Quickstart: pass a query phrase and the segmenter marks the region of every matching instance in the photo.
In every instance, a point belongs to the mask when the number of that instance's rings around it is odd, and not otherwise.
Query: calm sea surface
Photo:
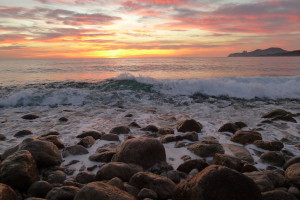
[[[300,57],[263,57],[259,58],[142,58],[120,59],[62,59],[58,60],[54,59],[50,60],[0,60],[0,86],[4,86],[35,83],[41,83],[57,81],[84,81],[91,82],[116,77],[121,74],[126,73],[136,76],[150,77],[160,79],[191,79],[224,77],[257,76],[291,76],[300,75]]]

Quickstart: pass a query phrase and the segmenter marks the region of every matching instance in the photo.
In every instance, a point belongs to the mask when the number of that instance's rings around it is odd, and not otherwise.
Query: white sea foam
[[[157,79],[146,77],[141,76],[135,77],[129,74],[121,74],[116,80],[124,79],[128,79],[135,80],[139,82],[154,85],[154,88],[164,94],[175,95],[191,95],[199,93],[211,96],[221,96],[223,95],[231,97],[250,99],[257,97],[262,98],[278,99],[279,98],[293,98],[300,99],[300,76],[262,77],[232,77],[224,78],[190,79]]]
[[[190,95],[199,94],[218,97],[223,96],[246,99],[260,98],[277,99],[300,99],[300,76],[284,77],[240,77],[222,78],[200,79],[156,79],[148,77],[138,76],[134,76],[130,74],[123,74],[113,79],[92,83],[68,82],[53,83],[32,85],[24,86],[20,86],[13,89],[2,89],[0,99],[0,107],[32,106],[49,105],[76,105],[95,104],[93,105],[124,103],[140,103],[149,100],[158,100],[156,95],[160,95],[160,99],[172,99],[179,101],[191,102]]]

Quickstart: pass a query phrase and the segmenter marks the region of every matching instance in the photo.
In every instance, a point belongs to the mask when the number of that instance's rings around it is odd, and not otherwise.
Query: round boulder
[[[23,150],[24,151],[19,151],[6,158],[1,164],[0,167],[0,182],[8,185],[12,187],[13,188],[21,190],[27,190],[32,183],[39,180],[38,172],[37,168],[36,163],[29,151]]]
[[[285,176],[288,182],[297,186],[298,187],[300,187],[300,163],[296,163],[292,165],[287,168],[285,172]]]
[[[117,149],[117,151],[112,160],[112,161],[128,163],[133,163],[141,166],[145,168],[146,169],[161,161],[166,161],[166,155],[164,147],[161,142],[155,139],[151,138],[135,138],[127,140]]]
[[[130,194],[118,188],[102,182],[93,182],[86,185],[81,189],[80,190],[75,197],[74,200],[92,200],[99,199],[112,200],[136,200],[136,198]]]
[[[103,180],[109,180],[115,177],[117,177],[123,180],[124,181],[128,182],[130,179],[135,173],[143,171],[143,168],[139,166],[134,164],[130,164],[119,162],[112,162],[104,165],[99,169],[96,176],[96,180],[100,181]]]
[[[166,199],[171,198],[174,192],[175,188],[175,183],[169,179],[165,177],[161,176],[148,172],[139,172],[134,175],[131,178],[129,183],[134,186],[140,189],[145,188],[151,189],[157,193],[159,199]]]
[[[175,193],[173,196],[173,200],[197,200],[195,199],[208,200],[261,200],[261,194],[259,189],[256,185],[251,179],[244,175],[234,170],[224,167],[216,165],[211,165],[197,174],[197,175],[192,178],[177,185]]]
[[[177,131],[180,132],[190,132],[194,131],[196,132],[200,132],[203,127],[200,123],[193,119],[184,119],[180,121],[179,121],[177,125]]]
[[[42,168],[44,167],[48,167],[58,165],[62,162],[62,159],[61,154],[57,147],[51,142],[43,140],[32,138],[27,138],[15,147],[7,150],[3,153],[2,158],[3,159],[7,157],[17,151],[24,150],[28,150],[32,155],[38,167]]]
[[[278,166],[282,166],[285,162],[284,156],[279,152],[275,151],[267,151],[269,152],[264,152],[260,157],[261,160],[267,163]]]
[[[207,167],[208,165],[204,160],[200,159],[192,159],[188,160],[178,166],[177,170],[188,174],[188,173],[194,169],[198,169],[196,170],[200,171]]]
[[[244,145],[248,144],[252,144],[254,141],[258,140],[262,140],[262,137],[260,133],[253,131],[247,131],[239,130],[235,132],[233,136],[232,136],[230,140],[234,142],[236,142]]]
[[[38,181],[34,183],[29,187],[29,188],[27,192],[28,196],[33,197],[45,198],[45,197],[47,194],[53,187],[51,184],[45,181]]]
[[[79,188],[72,186],[61,186],[63,187],[58,187],[54,188],[48,192],[47,196],[46,197],[47,200],[73,200],[75,196],[79,190]]]
[[[0,183],[0,200],[17,200],[17,198],[16,194],[12,189],[12,188],[7,185],[3,184]]]

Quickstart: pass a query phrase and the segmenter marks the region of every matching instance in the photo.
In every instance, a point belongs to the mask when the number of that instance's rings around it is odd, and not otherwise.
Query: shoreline
[[[33,137],[50,141],[63,144],[64,148],[60,152],[65,156],[59,168],[51,168],[66,173],[64,180],[72,180],[83,173],[95,174],[115,155],[116,145],[123,145],[127,138],[151,138],[162,143],[166,155],[165,160],[169,165],[166,172],[174,169],[177,175],[177,168],[184,163],[184,159],[196,160],[201,159],[210,166],[217,161],[215,155],[197,154],[195,150],[191,150],[190,145],[201,143],[214,144],[213,150],[220,148],[224,151],[217,151],[218,159],[230,159],[237,156],[239,151],[244,152],[243,156],[248,156],[248,162],[252,160],[249,164],[262,172],[267,171],[282,171],[282,162],[280,166],[261,161],[261,155],[268,151],[251,143],[245,145],[231,141],[234,132],[218,130],[226,123],[243,122],[248,126],[241,128],[242,132],[248,130],[260,133],[263,141],[280,141],[285,146],[280,152],[286,161],[290,158],[300,155],[300,149],[294,145],[300,142],[299,137],[300,129],[299,125],[300,115],[297,111],[297,103],[283,101],[278,106],[278,102],[246,101],[242,102],[219,99],[213,102],[205,101],[188,105],[180,104],[169,104],[165,103],[160,105],[151,104],[121,105],[110,105],[94,106],[90,105],[78,106],[39,106],[8,108],[1,108],[4,113],[0,116],[2,129],[2,134],[7,137],[5,141],[0,141],[2,153],[9,147],[21,143],[24,139]],[[194,119],[203,126],[202,130],[192,134],[179,131],[177,127],[180,120],[186,118]],[[284,109],[292,113],[291,118],[267,119],[261,118],[262,115],[274,109]],[[99,139],[88,137],[84,140],[76,136],[89,131],[100,133]],[[179,178],[183,183],[187,178],[196,176],[198,172],[194,170],[191,174],[186,172],[186,178]],[[28,114],[37,115],[37,118],[29,120],[21,118]],[[120,126],[124,127],[117,131],[126,131],[121,134],[113,133],[113,129]],[[22,130],[28,130],[32,133],[20,133],[18,137],[13,136]],[[55,188],[66,187],[65,183],[54,184]],[[87,146],[77,150],[79,142]],[[44,180],[48,180],[47,176],[41,174]],[[71,155],[79,152],[83,155]],[[51,132],[48,136],[40,136]],[[219,160],[216,164],[223,164]],[[99,151],[105,154],[94,153]],[[291,122],[292,117],[296,122]],[[72,185],[77,184],[76,180]],[[96,162],[100,160],[106,162]],[[104,133],[106,137],[102,138]]]

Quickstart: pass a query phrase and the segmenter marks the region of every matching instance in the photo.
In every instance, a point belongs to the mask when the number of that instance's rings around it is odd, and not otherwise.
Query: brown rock
[[[228,148],[233,154],[236,157],[242,160],[252,163],[254,162],[254,160],[250,153],[245,147],[232,144],[223,144],[221,145],[225,147],[223,148]]]
[[[32,114],[27,114],[23,116],[22,117],[22,118],[27,120],[31,120],[39,118],[39,116]]]
[[[173,196],[173,200],[195,200],[197,199],[206,200],[261,200],[261,195],[259,189],[256,185],[251,179],[244,175],[234,170],[224,167],[216,165],[211,165],[200,172],[192,178],[186,181],[182,182],[176,186],[176,190]]]
[[[114,128],[110,130],[110,133],[119,135],[122,134],[126,134],[130,133],[130,128],[127,126],[117,126],[119,127],[114,127]]]
[[[0,182],[8,185],[12,187],[13,188],[21,190],[26,191],[32,183],[39,180],[38,172],[35,160],[34,159],[30,152],[25,150],[23,150],[14,153],[8,157],[1,163],[0,168]]]
[[[66,157],[70,155],[82,155],[87,154],[89,153],[87,149],[81,145],[74,145],[72,146],[66,147],[63,152],[63,156]]]
[[[75,178],[75,181],[82,184],[85,184],[95,181],[95,174],[94,174],[90,172],[79,172]]]
[[[298,157],[293,157],[286,162],[283,167],[284,171],[285,170],[291,165],[296,163],[300,163],[300,156],[296,156]]]
[[[89,156],[89,160],[97,162],[109,162],[111,161],[113,157],[116,153],[115,151],[104,151],[104,152],[92,154],[93,155]]]
[[[262,118],[273,118],[279,116],[284,116],[292,113],[286,111],[282,109],[276,109],[274,110],[273,110],[263,115]]]
[[[57,146],[58,149],[62,149],[65,148],[65,147],[63,143],[58,137],[59,136],[53,135],[47,135],[49,136],[41,137],[38,139],[45,140],[51,142],[56,146]]]
[[[112,160],[112,161],[129,163],[133,163],[141,166],[147,169],[148,168],[161,161],[166,161],[166,155],[164,147],[161,142],[155,139],[149,138],[133,138],[135,139],[131,139],[127,140],[118,148],[116,153]]]
[[[135,173],[143,171],[143,168],[139,166],[134,164],[130,164],[118,162],[110,162],[110,163],[103,165],[98,171],[96,176],[96,180],[98,181],[105,180],[109,180],[115,177],[117,177],[123,180],[124,181],[128,182],[130,179]]]
[[[92,136],[95,140],[100,139],[101,139],[101,136],[105,133],[100,133],[96,131],[86,131],[88,132],[84,132],[78,135],[77,134],[77,138],[83,138],[87,136]]]
[[[29,188],[27,192],[28,196],[33,197],[45,198],[47,194],[53,187],[51,184],[45,181],[37,181],[33,183]]]
[[[77,193],[78,193],[79,189],[79,188],[72,186],[63,186],[61,187],[56,187],[49,191],[46,197],[47,200],[73,200]]]
[[[194,169],[196,169],[200,172],[201,171],[209,165],[202,159],[190,159],[192,160],[188,160],[178,166],[177,170],[180,171],[187,173],[187,174]]]
[[[260,157],[261,160],[270,164],[278,166],[283,166],[283,165],[285,162],[284,156],[279,152],[273,151],[267,151],[269,152],[264,152]]]
[[[0,183],[0,200],[17,200],[17,196],[15,192],[12,189],[12,188],[7,185],[3,184]]]
[[[22,131],[18,131],[15,135],[14,133],[14,137],[22,137],[34,134],[30,131],[28,130],[20,130]]]
[[[201,124],[193,119],[184,119],[180,121],[179,121],[177,125],[177,131],[180,132],[190,132],[194,131],[197,132],[201,132],[201,130],[203,127]]]
[[[84,186],[77,194],[74,199],[75,200],[97,200],[95,199],[104,200],[136,200],[136,198],[130,194],[118,188],[102,182],[93,182]]]
[[[214,156],[213,164],[214,162],[214,164],[223,166],[240,171],[242,166],[242,163],[240,159],[229,155],[216,153]]]
[[[293,164],[288,167],[285,172],[285,176],[288,182],[297,186],[298,187],[300,187],[300,163],[297,163]]]
[[[268,142],[260,140],[255,140],[253,144],[258,147],[266,150],[273,151],[280,151],[284,146],[282,142],[278,141],[274,141]]]
[[[234,133],[241,128],[238,127],[238,126],[232,123],[227,123],[223,125],[219,128],[218,132],[229,132]]]
[[[271,190],[273,191],[263,192],[262,194],[263,200],[297,200],[297,198],[296,198],[291,194],[290,194],[287,192],[280,190]]]
[[[174,130],[170,128],[159,128],[158,130],[158,134],[163,135],[174,134]]]
[[[219,153],[223,154],[224,152],[224,150],[221,144],[220,144],[216,141],[212,141],[202,140],[204,141],[197,142],[187,147],[187,149],[194,153],[195,154],[202,157],[206,157],[213,156],[217,153]]]
[[[166,134],[168,135],[163,135],[160,140],[162,143],[166,143],[173,142],[177,141],[176,135],[172,134]]]
[[[80,142],[79,141],[78,145],[81,145],[86,148],[90,148],[95,143],[95,139],[91,136],[87,136],[83,138],[82,138]]]
[[[140,129],[143,131],[157,132],[158,132],[159,129],[154,125],[148,125],[145,127]]]
[[[31,138],[27,138],[24,140],[19,144],[17,146],[7,150],[3,153],[2,158],[3,159],[4,159],[13,153],[17,151],[24,150],[28,150],[32,155],[38,167],[48,167],[56,165],[59,165],[62,161],[61,153],[58,149],[53,143],[46,141],[38,139]]]
[[[152,190],[156,192],[158,196],[159,199],[166,199],[171,198],[175,189],[175,183],[173,182],[169,179],[165,177],[161,176],[148,172],[139,172],[134,175],[131,178],[129,183],[134,186],[141,189],[143,188],[147,188]]]
[[[104,134],[101,138],[101,140],[114,141],[119,141],[119,136],[116,134],[108,133],[110,134]]]
[[[239,130],[238,132],[237,130],[231,138],[231,141],[239,143],[244,145],[248,144],[252,144],[254,141],[258,140],[262,140],[262,137],[260,133],[253,131],[247,131]]]

